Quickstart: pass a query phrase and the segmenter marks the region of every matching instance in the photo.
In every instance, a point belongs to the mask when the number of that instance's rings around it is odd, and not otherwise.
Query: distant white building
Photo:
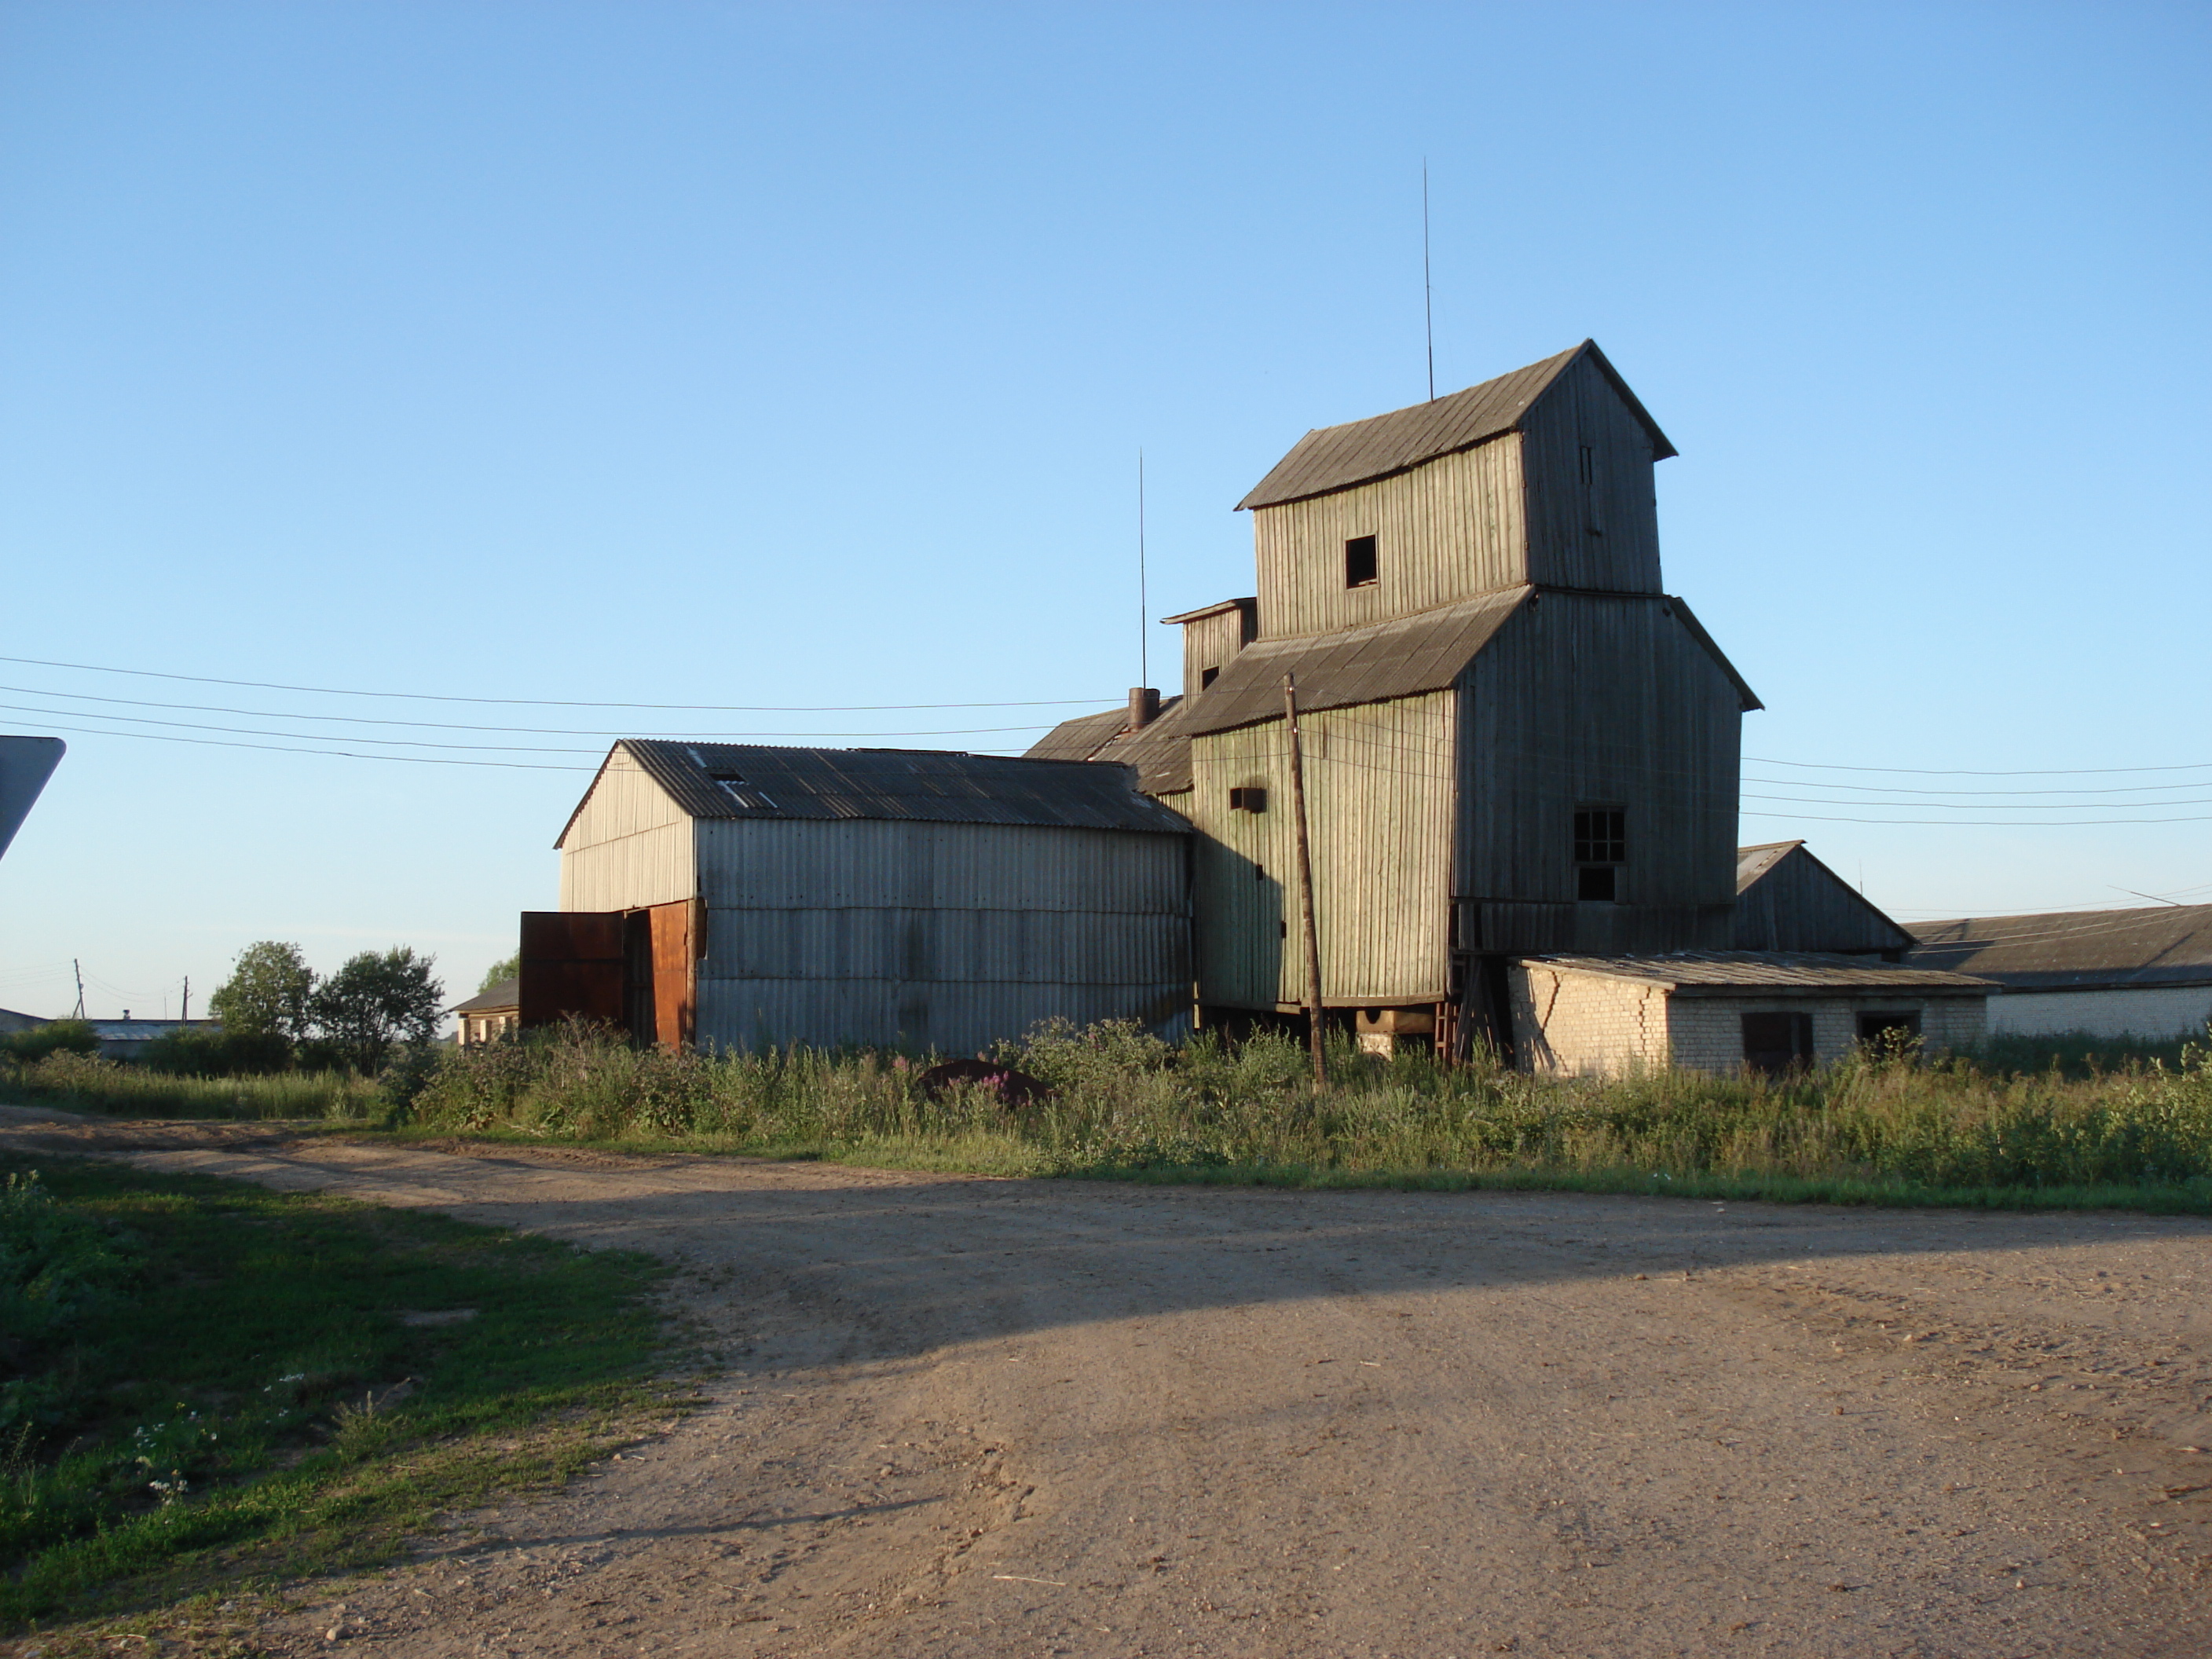
[[[2157,1040],[2204,1035],[2212,1016],[2212,904],[1964,919],[1915,925],[1917,944],[1905,959],[1912,965],[1950,969],[1995,981],[2005,990],[1990,1002],[1989,1029],[1991,1036],[2081,1032],[2101,1037],[2136,1036]]]

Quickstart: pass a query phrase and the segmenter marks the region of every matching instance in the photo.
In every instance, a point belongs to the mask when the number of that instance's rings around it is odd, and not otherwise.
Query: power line
[[[933,709],[1091,706],[1110,703],[1111,698],[1094,698],[894,705],[683,705],[633,702],[485,697],[403,691],[372,691],[276,683],[258,682],[0,655],[0,662],[251,689],[274,690],[320,695],[503,706],[635,709],[666,712],[795,713],[799,712],[906,712]]]
[[[664,730],[547,728],[410,720],[402,718],[240,708],[223,705],[201,705],[157,700],[126,698],[0,684],[0,691],[134,708],[155,708],[170,711],[227,714],[262,720],[304,720],[443,731],[603,738],[662,738],[714,740],[734,737],[781,736],[894,736],[954,734],[1045,730],[1055,721],[987,728],[960,728],[940,732],[807,733],[712,733],[691,727]],[[101,715],[95,711],[40,709],[30,712],[60,713],[83,718],[123,719],[131,717]]]
[[[2212,762],[2130,767],[2087,769],[2052,769],[2008,770],[1873,767],[1801,762],[1747,755],[1741,758],[1756,764],[1771,764],[1812,769],[1842,770],[1876,774],[1958,776],[2003,776],[2099,775],[2129,773],[2189,770],[2212,770]]]

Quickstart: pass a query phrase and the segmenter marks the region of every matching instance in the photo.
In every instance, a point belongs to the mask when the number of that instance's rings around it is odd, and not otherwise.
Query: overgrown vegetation
[[[641,1257],[569,1248],[425,1214],[86,1161],[0,1164],[0,1627],[172,1601],[219,1582],[228,1589],[373,1561],[434,1511],[477,1501],[493,1491],[556,1481],[627,1434],[664,1394],[649,1380],[663,1352],[651,1291],[658,1271]]]
[[[1173,1048],[1127,1026],[1056,1027],[1000,1047],[994,1062],[1051,1085],[1042,1101],[1014,1105],[986,1083],[925,1091],[921,1062],[894,1054],[793,1050],[718,1056],[641,1049],[582,1025],[477,1048],[402,1048],[374,1081],[343,1073],[212,1079],[172,1077],[64,1051],[29,1065],[0,1066],[0,1097],[138,1115],[316,1119],[427,1133],[603,1141],[1024,1174],[1311,1183],[1480,1184],[1905,1201],[2117,1203],[2212,1212],[2212,1053],[2204,1044],[2098,1051],[2085,1039],[2019,1039],[2016,1066],[2004,1049],[1925,1064],[1911,1054],[1869,1054],[1786,1079],[1666,1072],[1613,1079],[1541,1080],[1482,1063],[1445,1068],[1414,1054],[1381,1063],[1335,1046],[1327,1095],[1313,1097],[1303,1045],[1267,1033],[1232,1044],[1207,1034]]]
[[[1303,1046],[1274,1036],[1231,1045],[1208,1035],[1173,1048],[1127,1026],[1061,1027],[1000,1048],[996,1060],[1052,1085],[1047,1100],[1014,1109],[988,1085],[958,1085],[928,1098],[915,1066],[900,1057],[796,1051],[716,1057],[635,1049],[585,1029],[447,1054],[416,1095],[410,1117],[422,1129],[657,1143],[1044,1174],[1248,1180],[1593,1186],[1609,1190],[1771,1190],[1777,1197],[1973,1196],[1977,1201],[2128,1201],[2212,1212],[2212,1052],[2070,1079],[2062,1070],[2013,1073],[1964,1060],[1923,1065],[1910,1054],[1863,1054],[1840,1064],[1784,1079],[1668,1072],[1608,1080],[1540,1080],[1486,1064],[1444,1068],[1419,1055],[1380,1062],[1336,1049],[1328,1092],[1312,1096]]]
[[[121,1062],[64,1050],[31,1064],[0,1063],[0,1100],[129,1115],[207,1119],[372,1121],[387,1109],[380,1081],[346,1071],[282,1071],[264,1075],[225,1076],[177,1075],[152,1065]]]

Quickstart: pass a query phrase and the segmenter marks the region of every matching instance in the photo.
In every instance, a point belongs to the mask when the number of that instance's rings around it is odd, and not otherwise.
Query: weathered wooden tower
[[[1684,604],[1662,590],[1652,467],[1676,451],[1593,342],[1433,403],[1308,434],[1239,505],[1254,514],[1258,594],[1169,619],[1186,628],[1185,688],[1152,720],[1150,702],[1066,723],[1031,751],[1041,757],[1115,759],[1136,765],[1141,786],[1195,824],[1198,998],[1206,1016],[1297,1011],[1307,1000],[1294,892],[1282,682],[1294,674],[1303,730],[1321,945],[1322,1000],[1377,1035],[1427,1033],[1459,1047],[1480,1026],[1503,1038],[1507,959],[1555,951],[1600,954],[1729,948],[1734,906],[1741,715],[1760,704]]]

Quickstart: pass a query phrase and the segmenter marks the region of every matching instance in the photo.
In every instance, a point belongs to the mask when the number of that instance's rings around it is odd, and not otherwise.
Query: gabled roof
[[[509,977],[495,982],[477,994],[447,1010],[453,1013],[468,1013],[503,1011],[520,1008],[520,977]]]
[[[1527,963],[1559,970],[1637,981],[1670,988],[1678,994],[1838,995],[1858,993],[1984,994],[1996,988],[1988,980],[1926,968],[1869,963],[1859,957],[1804,952],[1695,951],[1606,957],[1554,954],[1520,959]]]
[[[623,738],[609,754],[625,750],[684,812],[695,818],[769,821],[865,819],[1082,828],[1176,834],[1190,830],[1182,817],[1138,792],[1128,768],[1074,761],[1046,761],[935,750],[808,749]]]
[[[1919,941],[1906,959],[1915,964],[1962,969],[1996,980],[2014,991],[2212,986],[2212,904],[1974,918],[1915,924],[1911,930]]]
[[[1152,797],[1170,794],[1191,788],[1187,699],[1176,696],[1164,700],[1159,715],[1138,732],[1128,732],[1127,709],[1115,709],[1063,722],[1028,751],[1024,758],[1079,759],[1122,763],[1136,769],[1139,788]]]
[[[1265,507],[1345,489],[1401,472],[1515,430],[1538,398],[1577,360],[1587,355],[1650,436],[1656,460],[1678,453],[1593,340],[1586,340],[1571,349],[1455,393],[1381,416],[1308,432],[1241,502],[1238,510]]]
[[[1804,842],[1799,839],[1773,843],[1740,847],[1737,853],[1736,891],[1741,896],[1771,871],[1790,853],[1803,847]]]

